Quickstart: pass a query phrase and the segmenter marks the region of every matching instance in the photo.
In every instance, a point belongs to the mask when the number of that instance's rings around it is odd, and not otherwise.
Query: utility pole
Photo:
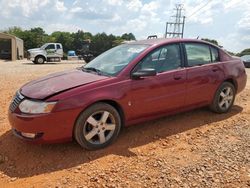
[[[165,38],[183,38],[184,29],[185,21],[185,16],[183,16],[183,4],[176,4],[175,10],[176,12],[175,16],[171,16],[175,19],[174,20],[173,22],[167,22],[166,25]]]

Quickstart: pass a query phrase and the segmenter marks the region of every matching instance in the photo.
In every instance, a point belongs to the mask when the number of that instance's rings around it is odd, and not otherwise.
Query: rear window
[[[185,47],[187,56],[188,65],[191,66],[201,65],[211,63],[211,56],[209,46],[207,45],[196,43],[188,43],[184,45],[186,46]]]
[[[57,45],[57,49],[61,49],[61,45],[57,44],[56,47]]]
[[[212,58],[212,62],[216,62],[220,61],[219,54],[219,50],[213,47],[210,47],[211,51]]]

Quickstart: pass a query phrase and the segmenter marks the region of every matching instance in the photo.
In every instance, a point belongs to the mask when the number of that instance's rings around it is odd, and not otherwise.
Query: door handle
[[[213,68],[212,71],[215,72],[219,71],[219,69],[217,68]]]
[[[174,76],[175,81],[176,80],[179,80],[183,77],[179,76]]]

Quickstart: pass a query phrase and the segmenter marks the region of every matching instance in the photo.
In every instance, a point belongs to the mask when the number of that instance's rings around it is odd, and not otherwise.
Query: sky
[[[250,0],[91,0],[0,0],[0,30],[4,30],[13,26],[18,26],[24,29],[29,29],[35,27],[41,27],[49,34],[55,31],[64,31],[75,32],[80,29],[95,34],[99,32],[105,32],[108,34],[120,35],[124,33],[133,33],[138,40],[147,38],[147,36],[156,34],[159,37],[164,37],[166,22],[173,19],[175,4],[183,3],[184,7],[184,14],[186,17],[186,21],[184,33],[184,38],[206,38],[215,39],[226,49],[233,52],[239,52],[246,48],[250,48]]]

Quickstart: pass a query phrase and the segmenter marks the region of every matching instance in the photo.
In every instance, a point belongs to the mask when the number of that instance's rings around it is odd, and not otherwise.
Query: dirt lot
[[[72,68],[82,65],[82,62],[64,62],[55,64],[35,65],[25,61],[19,62],[0,62],[0,180],[0,187],[127,187],[250,187],[250,80],[245,91],[238,95],[234,106],[228,114],[215,114],[205,108],[160,119],[124,129],[116,142],[108,148],[97,151],[88,151],[81,149],[75,142],[53,145],[36,145],[28,144],[14,137],[11,133],[7,117],[7,111],[12,95],[21,85],[30,80],[40,77],[49,73]],[[250,78],[250,68],[247,71]]]

